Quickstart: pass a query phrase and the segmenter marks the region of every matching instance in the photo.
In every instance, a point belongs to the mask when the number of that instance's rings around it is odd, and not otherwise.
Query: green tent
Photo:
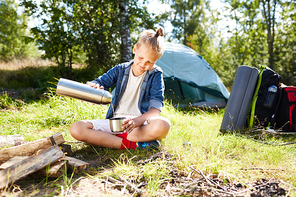
[[[168,100],[172,100],[172,102],[180,107],[185,107],[189,105],[200,107],[225,107],[230,94],[218,76],[208,63],[198,54],[192,49],[181,44],[175,44],[166,42],[165,45],[165,51],[162,57],[157,61],[157,65],[162,68],[165,84],[165,96]]]

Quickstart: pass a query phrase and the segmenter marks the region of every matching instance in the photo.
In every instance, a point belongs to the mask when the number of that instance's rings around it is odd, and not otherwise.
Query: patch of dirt
[[[221,179],[214,174],[205,175],[200,171],[191,166],[192,171],[189,173],[180,172],[176,167],[170,166],[170,179],[163,182],[160,186],[161,192],[156,196],[245,196],[256,197],[279,196],[287,196],[288,191],[280,186],[281,181],[276,180],[272,180],[262,179],[255,182],[244,185],[240,183],[230,183],[224,184],[225,180]],[[159,152],[147,159],[142,162],[143,166],[144,165],[158,158],[165,158],[168,162],[172,160],[172,155],[164,152]]]

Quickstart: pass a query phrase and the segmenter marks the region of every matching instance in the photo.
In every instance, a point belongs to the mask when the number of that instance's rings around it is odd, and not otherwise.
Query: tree
[[[71,25],[71,20],[68,19],[72,18],[68,15],[66,5],[57,0],[49,0],[40,2],[41,12],[37,12],[37,7],[30,1],[24,1],[23,4],[27,9],[26,11],[33,17],[35,13],[38,17],[42,15],[45,17],[40,18],[43,22],[41,26],[32,27],[31,31],[39,47],[39,49],[45,52],[42,56],[44,58],[54,59],[58,65],[59,70],[61,76],[69,78],[73,78],[72,74],[72,70],[73,60],[75,60],[75,55],[82,49],[75,43],[76,36],[72,29],[70,29]]]
[[[121,41],[121,62],[126,62],[131,60],[132,58],[132,43],[130,33],[129,21],[129,17],[128,10],[129,0],[119,0],[120,17],[121,29],[120,27]]]
[[[129,31],[136,31],[138,23],[147,24],[151,28],[154,26],[150,22],[151,18],[147,16],[147,11],[145,7],[139,7],[137,1],[133,0],[110,0],[106,1],[78,0],[42,0],[39,7],[34,0],[23,0],[23,4],[26,8],[28,15],[37,17],[43,21],[43,24],[32,29],[35,39],[37,39],[40,49],[45,51],[44,57],[54,58],[60,66],[60,68],[70,68],[64,71],[71,72],[71,66],[75,56],[83,51],[86,55],[86,63],[90,69],[106,71],[115,64],[120,62],[120,51],[117,50],[122,47],[121,61],[126,61],[131,59],[131,40]]]
[[[262,5],[262,10],[264,18],[264,23],[266,27],[267,31],[267,41],[268,45],[269,61],[269,67],[272,69],[274,69],[274,48],[273,48],[275,33],[275,27],[276,21],[275,17],[278,0],[261,0],[260,2]]]
[[[210,60],[213,59],[212,54],[215,53],[216,48],[215,44],[219,40],[215,38],[218,33],[218,28],[217,24],[219,20],[218,17],[219,13],[215,10],[211,10],[208,3],[206,2],[201,1],[200,4],[200,9],[203,12],[202,17],[200,17],[198,22],[195,22],[196,24],[190,26],[195,28],[190,31],[192,31],[192,35],[188,36],[187,43],[187,45],[194,49],[196,51],[208,61],[212,61]],[[194,22],[192,19],[191,23],[193,23]]]
[[[281,14],[281,21],[278,25],[278,30],[276,36],[275,34],[274,51],[275,65],[276,71],[280,74],[282,78],[281,82],[287,85],[296,85],[296,28],[296,16],[295,9],[296,3],[295,2],[291,3],[287,3],[283,4],[283,11]]]
[[[37,49],[34,44],[29,42],[30,40],[28,36],[27,27],[27,17],[23,14],[17,14],[18,4],[17,5],[14,0],[0,0],[0,22],[1,20],[0,27],[0,60],[5,61],[10,61],[15,58],[16,59],[20,59],[27,58],[34,55],[38,54]]]
[[[193,35],[188,37],[187,45],[193,49],[205,59],[217,73],[226,86],[231,87],[235,73],[235,68],[237,68],[239,64],[237,60],[235,53],[233,53],[234,50],[230,46],[233,41],[233,38],[228,39],[224,38],[222,34],[219,30],[218,25],[221,21],[219,18],[220,14],[217,10],[212,9],[209,4],[209,2],[200,1],[200,9],[203,10],[203,13],[195,27]]]
[[[104,1],[94,1],[90,0],[84,1],[80,0],[78,1],[66,0],[69,7],[73,8],[73,24],[71,28],[75,31],[78,37],[78,44],[82,46],[87,55],[87,63],[89,67],[95,68],[99,68],[108,69],[117,62],[119,62],[120,56],[120,52],[116,51],[120,48],[120,26],[118,5],[118,1],[114,0]]]
[[[268,46],[268,65],[271,69],[275,69],[274,66],[274,41],[276,30],[276,26],[279,20],[276,16],[277,12],[282,9],[282,6],[285,1],[283,0],[224,0],[230,5],[231,11],[235,11],[241,14],[240,23],[243,27],[247,30],[261,31],[260,27],[264,31],[266,39],[265,41]]]
[[[183,44],[187,46],[187,37],[193,35],[193,34],[197,26],[204,14],[203,10],[200,6],[202,1],[200,0],[172,0],[171,8],[173,9],[172,14],[171,24],[175,27],[174,28],[172,32],[174,37],[178,39],[179,40],[183,40]]]

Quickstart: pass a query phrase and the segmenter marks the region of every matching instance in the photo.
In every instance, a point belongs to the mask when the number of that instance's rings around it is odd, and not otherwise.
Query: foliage
[[[10,61],[14,59],[25,59],[31,57],[37,57],[39,54],[36,47],[35,47],[34,43],[30,42],[30,37],[28,37],[27,26],[27,17],[23,14],[17,14],[18,4],[13,0],[0,0],[0,22],[1,20],[0,27],[0,61]]]
[[[229,17],[236,21],[236,27],[234,32],[225,47],[229,48],[234,56],[238,66],[241,65],[257,66],[262,65],[266,65],[280,73],[283,77],[282,81],[291,85],[291,77],[284,72],[283,73],[284,68],[291,70],[293,62],[283,61],[281,54],[286,54],[285,50],[292,48],[284,44],[286,42],[282,39],[284,37],[282,29],[293,29],[292,24],[294,23],[286,23],[283,21],[289,21],[288,16],[292,12],[288,10],[291,10],[295,8],[295,3],[288,1],[283,1],[275,0],[269,1],[263,0],[243,1],[237,1],[227,0],[223,2],[228,3],[230,12]],[[289,37],[288,45],[293,43],[293,32]],[[293,53],[291,53],[288,58],[293,60]],[[285,12],[287,16],[284,18]],[[281,15],[283,17],[275,17]],[[233,67],[237,69],[237,66]]]
[[[187,37],[191,36],[196,33],[196,30],[200,24],[201,20],[203,19],[204,11],[204,1],[196,0],[186,0],[185,2],[181,0],[175,0],[171,1],[172,14],[170,22],[175,27],[172,31],[173,37],[180,41],[182,40],[183,44],[187,46]]]
[[[182,42],[197,51],[212,67],[218,74],[230,91],[237,68],[242,65],[254,66],[265,65],[272,67],[282,76],[282,82],[288,85],[295,85],[295,12],[295,2],[282,0],[259,0],[245,1],[223,0],[229,11],[226,18],[235,21],[235,28],[226,27],[230,36],[226,37],[218,25],[221,21],[221,13],[210,8],[210,1],[196,1],[192,0],[184,1],[161,1],[170,3],[172,11],[158,15],[147,11],[147,5],[150,1],[146,0],[141,3],[135,0],[107,1],[98,1],[94,3],[89,1],[55,0],[37,2],[30,0],[21,1],[30,17],[36,17],[42,24],[33,28],[32,33],[40,49],[44,51],[43,57],[54,59],[58,66],[55,77],[66,77],[84,81],[97,77],[98,73],[102,73],[121,61],[121,55],[125,55],[126,59],[130,59],[129,55],[119,51],[122,46],[130,47],[130,43],[122,44],[123,39],[128,38],[128,29],[132,36],[131,40],[133,44],[138,40],[138,35],[143,29],[152,28],[158,25],[163,26],[165,21],[170,19],[174,27],[170,40]],[[29,41],[30,37],[19,36],[25,33],[25,29],[28,18],[23,15],[16,15],[17,4],[12,1],[1,1],[1,8],[0,17],[4,20],[3,24],[11,28],[0,28],[0,35],[6,35],[6,39],[1,39],[0,51],[9,56],[1,55],[1,59],[9,60],[14,57],[32,56],[26,48],[34,44],[24,45],[24,41]],[[84,63],[88,64],[88,69],[72,70],[73,63]],[[119,5],[120,1],[125,7],[127,12],[123,13]],[[119,19],[124,15],[124,21]],[[270,7],[270,12],[265,8]],[[6,17],[5,13],[12,16]],[[126,52],[130,51],[121,48]]]
[[[275,15],[280,1],[276,0],[269,1],[265,0],[261,0],[243,1],[245,0],[238,1],[226,0],[225,2],[229,3],[232,14],[231,14],[240,25],[243,31],[242,36],[246,36],[248,40],[247,39],[249,46],[254,46],[253,43],[257,46],[256,50],[254,51],[256,54],[260,54],[259,46],[264,43],[268,45],[267,51],[268,55],[268,64],[271,69],[274,69],[274,50],[273,52],[276,21]],[[246,46],[250,52],[255,48],[253,48]],[[266,39],[259,39],[263,35]],[[254,36],[254,35],[259,32],[259,34]],[[257,61],[251,61],[255,63]]]
[[[73,31],[68,27],[71,27],[70,20],[69,21],[70,16],[68,14],[66,5],[62,2],[54,0],[50,1],[42,1],[40,5],[41,11],[37,13],[37,5],[30,1],[24,1],[23,5],[28,9],[25,11],[30,12],[31,16],[34,14],[39,14],[36,16],[45,16],[45,18],[42,18],[43,22],[42,26],[37,26],[31,29],[31,31],[38,45],[40,50],[44,51],[43,58],[54,58],[58,65],[59,70],[61,76],[72,78],[72,67],[73,61],[78,62],[85,58],[80,46],[75,43],[75,36]]]
[[[296,85],[296,32],[296,18],[295,9],[296,4],[284,4],[285,9],[282,13],[282,22],[278,24],[279,28],[278,32],[275,38],[275,70],[280,74],[282,78],[282,82],[288,85]]]
[[[13,99],[14,98],[9,97],[7,93],[3,91],[0,95],[0,108],[1,110],[4,109],[16,108],[22,106],[22,103],[17,100]]]
[[[191,34],[188,38],[187,45],[188,45],[195,50],[205,59],[209,61],[209,62],[211,66],[211,61],[213,53],[215,53],[215,43],[219,41],[215,36],[218,32],[218,23],[219,19],[218,18],[219,14],[216,10],[212,10],[209,6],[203,2],[201,2],[200,7],[200,9],[205,11],[200,15],[199,22],[198,22],[193,30],[193,34]],[[194,18],[193,21],[195,20]]]
[[[0,80],[0,87],[16,92],[24,101],[28,102],[44,98],[44,93],[46,93],[49,88],[55,88],[58,82],[58,79],[62,77],[59,73],[58,67],[56,65],[40,66],[27,65],[26,67],[20,68],[16,70],[0,70],[0,75],[3,76]],[[78,68],[74,68],[72,73],[76,80],[80,82],[85,83],[95,76],[102,75],[103,71],[101,70],[93,71],[86,67],[82,67]]]
[[[229,29],[230,37],[224,37],[215,25],[219,20],[219,13],[215,14],[215,10],[208,9],[210,16],[203,15],[197,26],[193,35],[189,37],[187,44],[194,49],[207,60],[220,77],[226,86],[231,89],[237,68],[242,65],[246,65],[258,68],[259,65],[266,65],[272,68],[282,76],[282,82],[288,85],[295,85],[295,15],[293,11],[295,8],[295,2],[274,0],[272,1],[261,0],[245,1],[244,0],[238,1],[226,0],[224,5],[228,5],[229,15],[225,17],[234,20],[236,25],[234,29]]]
[[[119,28],[123,28],[118,19],[121,15],[119,7],[119,2],[114,0],[102,1],[63,0],[63,1],[58,0],[42,1],[39,6],[35,1],[29,0],[24,0],[22,5],[24,5],[29,16],[37,17],[44,22],[39,26],[34,27],[32,31],[40,49],[45,50],[44,58],[54,58],[58,64],[62,76],[73,78],[72,71],[72,64],[83,57],[86,57],[84,62],[92,69],[102,69],[106,71],[115,64],[120,62],[120,44],[121,37]],[[136,25],[140,24],[146,27],[151,28],[155,27],[153,21],[157,20],[150,17],[145,7],[140,7],[136,1],[127,1],[129,4],[129,19],[128,24],[132,31],[139,29]]]
[[[19,90],[17,89],[33,88],[42,89],[43,91],[46,90],[49,85],[48,82],[53,82],[56,75],[57,69],[55,66],[45,67],[39,68],[35,67],[31,66],[33,67],[28,67],[14,71],[5,71],[0,70],[0,74],[1,73],[3,77],[0,80],[0,86],[5,88],[14,89]]]

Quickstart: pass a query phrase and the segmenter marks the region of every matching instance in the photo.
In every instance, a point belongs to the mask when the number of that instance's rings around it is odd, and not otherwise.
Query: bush
[[[8,96],[7,93],[3,92],[2,96],[1,94],[0,97],[0,109],[8,109],[17,107],[21,107],[23,104],[24,103],[19,100],[14,99]]]

